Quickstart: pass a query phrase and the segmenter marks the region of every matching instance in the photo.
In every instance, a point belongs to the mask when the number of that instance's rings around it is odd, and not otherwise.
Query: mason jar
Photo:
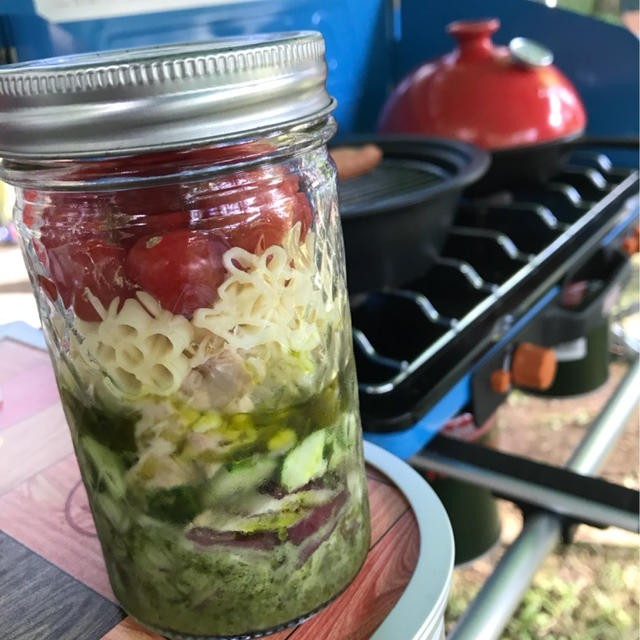
[[[325,145],[336,129],[331,113],[335,103],[327,93],[323,38],[317,33],[303,32],[83,55],[5,66],[0,69],[0,177],[17,187],[15,221],[113,590],[125,610],[140,622],[170,638],[213,638],[265,633],[300,622],[335,598],[357,574],[368,550],[370,530],[342,240],[336,196],[335,171]]]

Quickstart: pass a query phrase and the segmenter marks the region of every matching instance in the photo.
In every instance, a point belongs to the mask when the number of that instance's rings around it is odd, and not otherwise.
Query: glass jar
[[[175,46],[84,56],[6,67],[0,73],[1,176],[18,187],[15,220],[113,590],[128,614],[170,638],[223,637],[269,632],[301,621],[336,597],[356,575],[368,550],[370,531],[342,241],[336,197],[335,171],[325,146],[335,127],[325,89],[322,37],[304,33],[180,48]],[[194,98],[189,74],[175,70],[191,69],[202,85]],[[16,116],[32,108],[29,128]],[[247,88],[247,69],[254,74],[253,88]]]

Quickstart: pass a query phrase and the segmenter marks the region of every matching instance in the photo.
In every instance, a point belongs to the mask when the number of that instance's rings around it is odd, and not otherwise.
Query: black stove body
[[[637,154],[628,154],[632,162],[612,164],[607,148],[577,147],[563,169],[546,184],[462,201],[438,261],[420,278],[395,289],[355,296],[352,302],[354,342],[360,389],[361,414],[366,438],[405,459],[419,452],[452,416],[466,408],[475,414],[478,425],[494,411],[507,394],[494,392],[489,382],[491,372],[507,361],[515,345],[526,340],[548,347],[572,338],[578,327],[568,327],[557,321],[560,294],[564,284],[589,263],[601,264],[613,290],[623,280],[629,269],[619,245],[638,221],[638,169],[633,164]],[[591,306],[590,315],[606,313],[613,296],[602,295]]]

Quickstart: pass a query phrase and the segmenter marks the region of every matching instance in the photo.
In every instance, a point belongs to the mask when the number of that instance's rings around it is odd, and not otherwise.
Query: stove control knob
[[[526,342],[522,342],[516,347],[513,354],[511,369],[511,374],[513,382],[516,386],[541,390],[546,390],[551,386],[555,378],[557,365],[555,350]]]
[[[623,239],[622,244],[622,248],[628,255],[632,255],[640,251],[640,242],[639,238],[635,236],[629,236]]]
[[[511,386],[511,374],[509,370],[499,369],[492,372],[490,379],[490,384],[493,391],[499,394],[504,394],[508,392]]]

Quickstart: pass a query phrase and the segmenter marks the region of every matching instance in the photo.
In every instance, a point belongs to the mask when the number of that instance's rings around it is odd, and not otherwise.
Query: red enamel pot
[[[494,45],[490,37],[499,27],[499,20],[495,19],[459,21],[448,24],[447,31],[458,41],[458,47],[443,57],[424,63],[401,81],[384,106],[379,123],[379,130],[386,133],[418,133],[459,139],[491,151],[493,159],[492,167],[480,183],[486,188],[498,188],[503,184],[544,180],[555,171],[566,155],[571,143],[582,136],[586,123],[585,109],[577,92],[567,77],[552,65],[553,55],[547,48],[524,38],[514,38],[508,47]]]

